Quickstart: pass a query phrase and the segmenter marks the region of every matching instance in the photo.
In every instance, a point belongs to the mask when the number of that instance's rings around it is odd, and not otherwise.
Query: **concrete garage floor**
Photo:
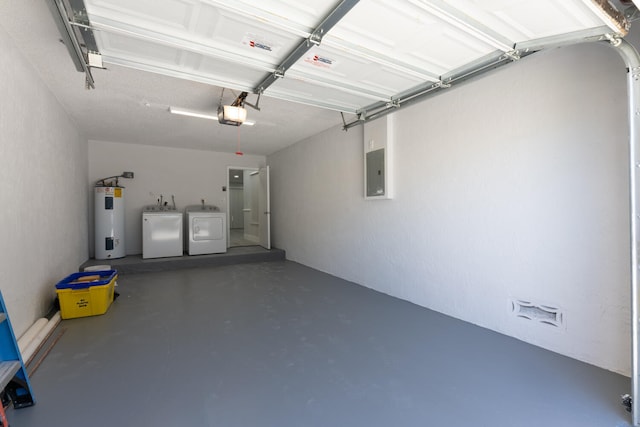
[[[630,425],[630,416],[620,404],[620,395],[631,391],[629,379],[379,293],[289,261],[123,275],[118,279],[120,296],[105,315],[63,321],[55,333],[65,332],[31,379],[37,405],[7,412],[10,425],[18,427],[195,426],[235,427],[372,426],[450,426],[533,427],[546,426],[617,427]]]

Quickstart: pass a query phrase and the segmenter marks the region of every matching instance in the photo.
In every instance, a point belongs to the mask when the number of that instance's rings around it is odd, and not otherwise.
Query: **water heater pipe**
[[[21,354],[27,346],[32,342],[37,335],[48,323],[48,319],[44,318],[39,318],[18,340],[18,346]]]
[[[38,332],[34,338],[26,348],[22,352],[21,350],[22,359],[26,366],[29,362],[42,346],[44,342],[49,336],[53,330],[59,323],[61,319],[60,313],[58,310],[52,317],[42,329]]]

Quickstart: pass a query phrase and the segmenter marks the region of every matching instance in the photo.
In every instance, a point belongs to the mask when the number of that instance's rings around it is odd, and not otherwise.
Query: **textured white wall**
[[[288,258],[389,294],[575,358],[627,375],[630,371],[630,347],[626,85],[625,66],[615,50],[603,45],[581,45],[539,54],[485,77],[395,113],[395,199],[369,202],[363,199],[363,129],[359,127],[345,132],[335,128],[268,157],[272,172],[273,245],[286,250]],[[514,317],[507,308],[512,297],[558,306],[565,312],[565,328],[558,329]]]
[[[133,180],[124,179],[119,183],[125,187],[125,237],[127,254],[142,254],[142,241],[141,218],[143,206],[156,203],[161,194],[171,205],[171,195],[174,195],[177,208],[183,210],[187,205],[198,204],[204,198],[206,203],[218,206],[222,211],[226,211],[226,198],[229,192],[223,192],[222,187],[227,185],[227,166],[248,167],[259,167],[265,165],[265,157],[249,155],[239,156],[229,153],[182,149],[99,141],[89,141],[89,194],[93,198],[93,186],[98,179],[121,174],[125,171],[131,171],[135,174]],[[90,207],[91,255],[94,251],[93,242],[93,201]]]
[[[43,316],[51,307],[55,294],[55,284],[69,274],[77,271],[79,265],[88,258],[87,245],[88,228],[86,184],[87,176],[87,152],[86,143],[54,97],[28,62],[15,47],[9,36],[0,27],[0,133],[0,193],[3,199],[0,211],[0,270],[2,274],[0,285],[17,336],[21,335],[36,319]]]

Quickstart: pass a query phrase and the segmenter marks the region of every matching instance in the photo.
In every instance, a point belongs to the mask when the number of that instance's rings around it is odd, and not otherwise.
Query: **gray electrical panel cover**
[[[385,151],[384,148],[372,151],[366,153],[366,193],[367,197],[384,196],[385,194]]]

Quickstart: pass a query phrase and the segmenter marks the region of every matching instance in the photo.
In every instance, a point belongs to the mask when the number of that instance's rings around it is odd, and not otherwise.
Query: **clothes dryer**
[[[192,205],[185,208],[187,250],[189,255],[211,254],[218,253],[225,253],[227,249],[226,214],[220,211],[216,206],[208,205]]]

